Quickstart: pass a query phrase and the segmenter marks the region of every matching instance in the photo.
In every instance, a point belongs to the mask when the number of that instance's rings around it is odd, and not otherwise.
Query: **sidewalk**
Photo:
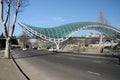
[[[4,53],[5,52],[0,50],[0,80],[25,80],[22,76],[20,72],[16,66],[13,62],[12,59],[4,59],[3,57]]]

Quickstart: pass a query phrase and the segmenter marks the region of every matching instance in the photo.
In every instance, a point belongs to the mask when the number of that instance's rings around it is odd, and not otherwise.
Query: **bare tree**
[[[18,13],[19,12],[21,7],[25,7],[25,1],[27,0],[0,0],[0,19],[2,26],[4,30],[4,34],[6,41],[6,46],[5,51],[4,58],[10,58],[10,41],[12,37],[14,30],[17,17]],[[13,18],[10,19],[10,17],[12,17],[13,15]]]
[[[104,24],[109,24],[109,22],[104,16],[103,12],[100,12],[99,15],[98,19],[100,20],[98,21]]]
[[[103,12],[101,12],[100,11],[99,16],[98,18],[100,23],[107,24],[108,25],[109,24],[108,20],[104,17]],[[99,44],[99,49],[100,53],[103,52],[103,33],[101,32]]]
[[[20,36],[20,40],[21,46],[22,48],[26,48],[27,47],[25,46],[30,44],[29,38],[28,40],[29,37],[27,33],[23,32],[24,33]]]

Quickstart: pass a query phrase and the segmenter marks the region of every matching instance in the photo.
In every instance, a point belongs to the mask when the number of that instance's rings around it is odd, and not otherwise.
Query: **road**
[[[85,56],[77,54],[64,53],[60,52],[56,53],[55,52],[41,51],[36,50],[32,49],[26,50],[27,51],[23,51],[20,49],[16,49],[13,51],[13,55],[15,59],[19,65],[26,74],[31,80],[119,80],[120,78],[119,73],[120,75],[120,67],[119,65],[114,63],[114,60],[108,58],[94,57],[89,56],[85,55]]]

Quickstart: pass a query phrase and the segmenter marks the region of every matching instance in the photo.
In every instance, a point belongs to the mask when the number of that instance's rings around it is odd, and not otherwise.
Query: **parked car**
[[[27,50],[27,48],[22,48],[23,51]]]
[[[57,52],[57,49],[53,48],[51,48],[47,50],[50,51]]]

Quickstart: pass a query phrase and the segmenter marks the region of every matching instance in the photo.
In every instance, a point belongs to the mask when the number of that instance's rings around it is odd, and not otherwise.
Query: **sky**
[[[79,22],[89,22],[87,21],[94,22],[98,22],[98,17],[100,12],[103,12],[105,18],[109,21],[110,25],[116,27],[120,29],[120,0],[29,0],[29,5],[23,9],[23,12],[20,12],[17,19],[16,26],[14,33],[14,35],[18,36],[18,35],[22,34],[23,29],[18,25],[18,22],[22,22],[33,26],[40,27],[45,27],[43,28],[51,27],[55,27],[66,24],[70,23]],[[75,35],[77,35],[79,36],[82,31],[80,31],[80,32]],[[92,31],[88,31],[86,32],[90,32]],[[84,33],[86,33],[85,31]]]

